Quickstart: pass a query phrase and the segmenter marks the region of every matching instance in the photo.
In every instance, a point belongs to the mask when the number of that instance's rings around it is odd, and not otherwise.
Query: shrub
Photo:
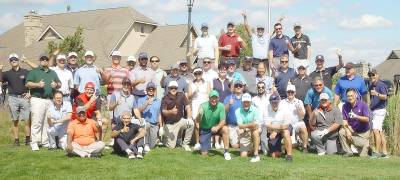
[[[400,115],[399,111],[400,107],[400,94],[395,95],[397,96],[391,96],[388,101],[388,103],[387,110],[388,114],[384,121],[383,128],[387,136],[387,142],[388,150],[391,154],[396,155],[400,155]]]

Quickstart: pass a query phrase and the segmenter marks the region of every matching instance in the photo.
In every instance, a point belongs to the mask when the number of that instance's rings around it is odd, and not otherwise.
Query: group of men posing
[[[343,151],[345,156],[352,156],[356,153],[366,157],[369,147],[369,136],[372,130],[375,140],[375,147],[372,157],[388,157],[382,126],[386,112],[387,98],[387,89],[374,68],[368,74],[370,78],[368,86],[360,76],[356,75],[353,62],[344,65],[342,57],[338,52],[338,66],[326,67],[324,56],[318,54],[315,59],[316,69],[309,73],[310,39],[301,32],[301,24],[294,24],[295,36],[290,39],[282,33],[282,25],[278,23],[274,25],[275,36],[270,40],[263,27],[257,26],[256,31],[252,30],[247,23],[247,15],[243,14],[246,30],[252,36],[253,57],[245,57],[240,68],[239,56],[241,48],[246,48],[246,44],[235,31],[235,25],[231,21],[227,26],[227,33],[222,35],[218,42],[214,36],[208,34],[208,24],[201,24],[202,35],[195,40],[194,49],[188,56],[197,55],[197,67],[191,70],[191,64],[184,60],[171,64],[169,75],[158,67],[161,58],[154,56],[150,57],[144,52],[140,53],[137,60],[129,55],[126,68],[121,66],[121,53],[115,50],[111,55],[111,66],[104,69],[94,66],[95,56],[92,51],[87,51],[83,58],[85,63],[80,67],[77,62],[78,54],[72,51],[67,55],[55,53],[50,56],[44,54],[39,56],[39,64],[20,58],[15,53],[9,56],[11,69],[1,74],[0,81],[8,83],[8,98],[11,115],[15,145],[19,145],[18,130],[18,120],[27,120],[25,124],[25,144],[30,145],[33,151],[38,151],[40,146],[52,149],[61,148],[66,150],[69,155],[75,154],[81,157],[98,157],[105,147],[104,136],[110,123],[112,131],[111,135],[114,152],[132,159],[142,157],[159,143],[171,148],[180,146],[187,151],[198,150],[206,157],[213,144],[216,149],[224,148],[224,159],[230,160],[229,147],[240,149],[240,156],[246,157],[251,154],[251,163],[260,161],[259,152],[278,158],[284,152],[286,161],[292,161],[292,145],[296,143],[301,151],[308,152],[311,144],[316,147],[318,155],[332,154]],[[110,113],[108,118],[102,114],[102,102],[99,96],[101,85],[107,85],[107,109]],[[346,74],[338,80],[336,86],[332,90],[332,77],[344,66]],[[289,67],[289,50],[294,54],[294,68]],[[20,67],[20,62],[24,62],[34,69],[29,71]],[[370,106],[364,102],[368,93],[370,97]],[[282,141],[285,148],[282,152]],[[52,66],[55,58],[56,65]]]

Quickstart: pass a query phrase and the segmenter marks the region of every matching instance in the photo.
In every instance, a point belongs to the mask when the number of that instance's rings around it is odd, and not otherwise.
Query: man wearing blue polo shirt
[[[95,92],[96,94],[100,93],[100,83],[102,75],[105,72],[100,68],[99,68],[94,65],[95,59],[94,53],[91,51],[86,51],[84,56],[85,60],[85,64],[76,71],[74,77],[74,85],[76,89],[78,89],[79,93],[84,93],[85,91],[85,87],[86,83],[91,82],[95,83]]]
[[[294,78],[296,74],[295,75],[295,71],[293,68],[289,68],[289,60],[287,55],[284,55],[280,57],[280,63],[281,65],[277,71],[275,75],[275,84],[278,92],[281,98],[287,98],[286,88],[287,88],[289,80]]]
[[[347,101],[346,90],[350,88],[354,88],[356,91],[358,101],[359,100],[361,100],[361,96],[366,103],[367,101],[367,93],[368,91],[365,84],[364,80],[361,76],[357,75],[355,71],[354,64],[350,62],[351,63],[347,63],[345,67],[346,71],[345,70],[346,75],[342,77],[338,80],[334,90],[335,94],[334,101],[334,105],[339,105],[340,110],[345,102]]]
[[[309,115],[309,119],[312,119],[314,115],[313,111],[320,106],[320,95],[321,93],[325,93],[329,95],[329,98],[331,102],[333,99],[333,94],[331,90],[327,87],[324,85],[324,81],[319,77],[315,77],[312,84],[313,84],[313,88],[309,89],[306,94],[305,101],[304,99],[304,103],[306,110],[307,114]],[[308,125],[308,123],[305,124]]]
[[[160,115],[161,111],[160,112],[161,104],[161,100],[155,97],[156,86],[153,82],[149,82],[147,85],[146,90],[147,95],[144,97],[139,98],[136,105],[134,110],[135,114],[139,119],[144,118],[146,122],[145,129],[146,129],[145,144],[145,149],[144,147],[145,152],[147,152],[151,149],[155,147],[158,136],[157,134],[159,130],[159,127],[163,127],[162,120]]]
[[[227,96],[224,101],[225,109],[227,113],[226,123],[228,127],[229,131],[229,139],[230,143],[233,148],[239,148],[239,143],[237,129],[238,131],[237,121],[235,113],[236,109],[238,109],[241,105],[241,99],[243,92],[244,83],[240,80],[236,80],[234,83],[234,88],[233,93]]]

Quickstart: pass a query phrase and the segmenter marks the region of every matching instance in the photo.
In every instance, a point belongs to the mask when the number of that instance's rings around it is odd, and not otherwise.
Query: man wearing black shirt
[[[18,125],[20,120],[23,121],[25,120],[25,145],[29,145],[30,141],[30,124],[29,120],[30,110],[30,106],[29,102],[30,94],[25,86],[26,78],[29,71],[20,67],[20,61],[17,54],[10,54],[9,58],[11,69],[3,73],[0,72],[0,81],[4,83],[4,82],[8,82],[8,90],[9,96],[8,100],[11,116],[13,122],[12,129],[15,140],[14,145],[19,146]]]
[[[316,66],[316,70],[314,71],[310,74],[310,78],[313,79],[318,76],[322,79],[326,87],[327,87],[330,89],[332,89],[332,78],[344,65],[341,54],[338,52],[337,52],[339,63],[338,65],[326,68],[324,66],[324,61],[325,63],[324,56],[322,55],[317,55],[315,60]]]

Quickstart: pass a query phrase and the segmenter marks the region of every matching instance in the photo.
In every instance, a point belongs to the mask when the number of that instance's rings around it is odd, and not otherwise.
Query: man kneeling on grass
[[[143,153],[142,155],[144,143],[145,129],[138,125],[130,122],[132,117],[130,112],[126,111],[121,114],[121,122],[116,125],[113,129],[112,134],[111,132],[111,137],[115,139],[113,147],[115,153],[122,155],[127,154],[129,159],[133,159],[137,158],[139,159],[143,159]]]
[[[77,120],[74,120],[69,123],[67,133],[68,134],[67,141],[67,151],[68,155],[76,154],[83,158],[88,157],[88,158],[93,157],[100,157],[101,153],[105,147],[105,142],[99,141],[100,137],[99,130],[95,121],[86,117],[86,110],[84,106],[80,106],[76,108],[77,116]]]
[[[240,157],[247,157],[248,152],[252,150],[254,151],[253,156],[251,159],[251,162],[256,162],[260,161],[260,157],[259,157],[258,153],[260,142],[260,129],[257,122],[261,119],[259,111],[255,106],[251,105],[252,98],[250,94],[246,93],[242,95],[242,106],[235,111],[236,116],[239,129],[238,130],[240,146],[240,152],[241,150]],[[253,150],[251,146],[251,145],[253,145]]]
[[[211,149],[211,136],[217,134],[222,136],[225,150],[224,155],[225,160],[232,160],[229,151],[228,153],[229,143],[229,135],[227,126],[225,126],[225,118],[226,118],[224,106],[223,104],[219,102],[219,93],[214,90],[209,93],[209,102],[203,102],[199,108],[198,114],[196,118],[196,125],[199,130],[200,128],[200,140],[201,154],[204,156],[208,156],[208,150]]]
[[[280,97],[277,93],[273,93],[270,97],[269,101],[270,101],[271,106],[268,107],[267,112],[263,115],[266,122],[266,126],[268,131],[267,136],[269,138],[268,142],[269,154],[273,157],[279,157],[281,153],[281,142],[283,138],[285,146],[286,154],[286,161],[291,162],[292,160],[292,147],[291,136],[292,128],[290,124],[290,120],[288,116],[288,108],[281,104],[280,103]]]

